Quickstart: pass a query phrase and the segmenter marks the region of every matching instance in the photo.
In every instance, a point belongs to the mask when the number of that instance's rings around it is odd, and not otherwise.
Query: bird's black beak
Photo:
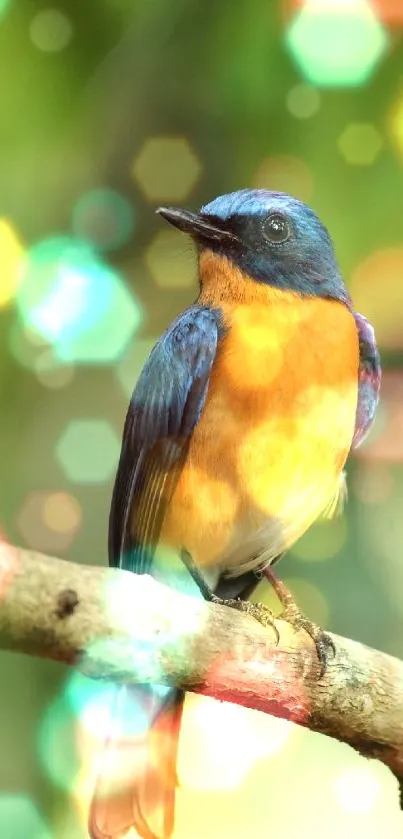
[[[159,207],[156,212],[169,222],[173,226],[190,235],[200,242],[208,244],[210,242],[228,244],[236,242],[237,238],[233,233],[221,226],[218,220],[209,219],[208,215],[204,215],[177,208],[166,207]]]

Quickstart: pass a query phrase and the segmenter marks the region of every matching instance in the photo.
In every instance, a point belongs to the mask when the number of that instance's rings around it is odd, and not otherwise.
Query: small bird
[[[380,387],[380,362],[372,325],[355,310],[339,271],[330,236],[313,210],[296,198],[280,192],[246,189],[216,198],[196,213],[176,208],[160,208],[157,212],[175,227],[191,236],[197,248],[200,289],[197,301],[175,319],[154,346],[134,390],[125,421],[121,454],[112,498],[109,527],[109,565],[165,579],[179,556],[179,566],[196,581],[204,595],[256,613],[247,600],[262,574],[271,581],[284,605],[284,618],[307,630],[315,641],[323,673],[331,647],[327,636],[301,614],[288,592],[270,568],[319,517],[335,515],[345,497],[344,465],[350,451],[361,442],[373,421]],[[115,717],[120,723],[109,736],[88,820],[91,839],[119,839],[131,826],[141,839],[168,839],[173,830],[177,750],[184,693],[178,689],[138,685],[117,688]]]

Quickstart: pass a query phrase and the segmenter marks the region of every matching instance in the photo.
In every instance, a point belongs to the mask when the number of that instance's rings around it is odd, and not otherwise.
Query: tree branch
[[[296,633],[285,621],[275,621],[281,637],[277,646],[273,629],[263,627],[251,617],[228,608],[181,594],[158,583],[149,576],[137,576],[128,572],[74,564],[0,543],[0,648],[48,658],[76,666],[89,676],[129,682],[153,682],[177,685],[187,690],[232,702],[285,718],[348,743],[364,755],[382,760],[398,779],[402,799],[403,759],[403,662],[348,639],[335,636],[336,656],[322,679],[318,679],[319,667],[313,642],[303,631]]]

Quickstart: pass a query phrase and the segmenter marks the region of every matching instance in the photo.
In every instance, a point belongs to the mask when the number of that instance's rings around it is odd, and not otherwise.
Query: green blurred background
[[[251,185],[286,190],[312,204],[329,228],[357,308],[374,321],[381,349],[384,371],[381,405],[373,433],[348,464],[349,503],[343,518],[311,529],[280,568],[308,615],[334,631],[403,657],[403,514],[403,281],[403,3],[399,0],[288,0],[220,0],[61,0],[57,7],[35,0],[0,0],[0,112],[1,524],[8,540],[79,562],[105,564],[108,508],[127,402],[144,359],[161,331],[198,293],[191,245],[154,215],[159,202],[197,207],[218,194]],[[343,745],[256,713],[194,698],[189,699],[181,748],[176,839],[292,837],[402,837],[403,829],[395,782],[384,767],[366,761]],[[104,713],[99,690],[55,664],[4,653],[0,655],[0,838],[10,839],[83,839],[95,733]]]

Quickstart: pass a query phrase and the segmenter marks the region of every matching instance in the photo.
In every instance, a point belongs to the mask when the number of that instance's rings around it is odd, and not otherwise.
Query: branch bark
[[[179,593],[158,583],[149,576],[137,576],[128,572],[75,564],[17,548],[1,543],[0,548],[0,648],[48,658],[76,666],[92,678],[111,678],[117,681],[173,684],[188,690],[263,711],[295,722],[348,743],[364,755],[383,761],[397,777],[402,804],[403,756],[403,662],[351,640],[334,635],[336,654],[322,679],[318,679],[319,669],[314,643],[303,631],[296,633],[285,621],[275,621],[281,637],[277,646],[273,629],[263,627],[251,617],[231,609]]]

